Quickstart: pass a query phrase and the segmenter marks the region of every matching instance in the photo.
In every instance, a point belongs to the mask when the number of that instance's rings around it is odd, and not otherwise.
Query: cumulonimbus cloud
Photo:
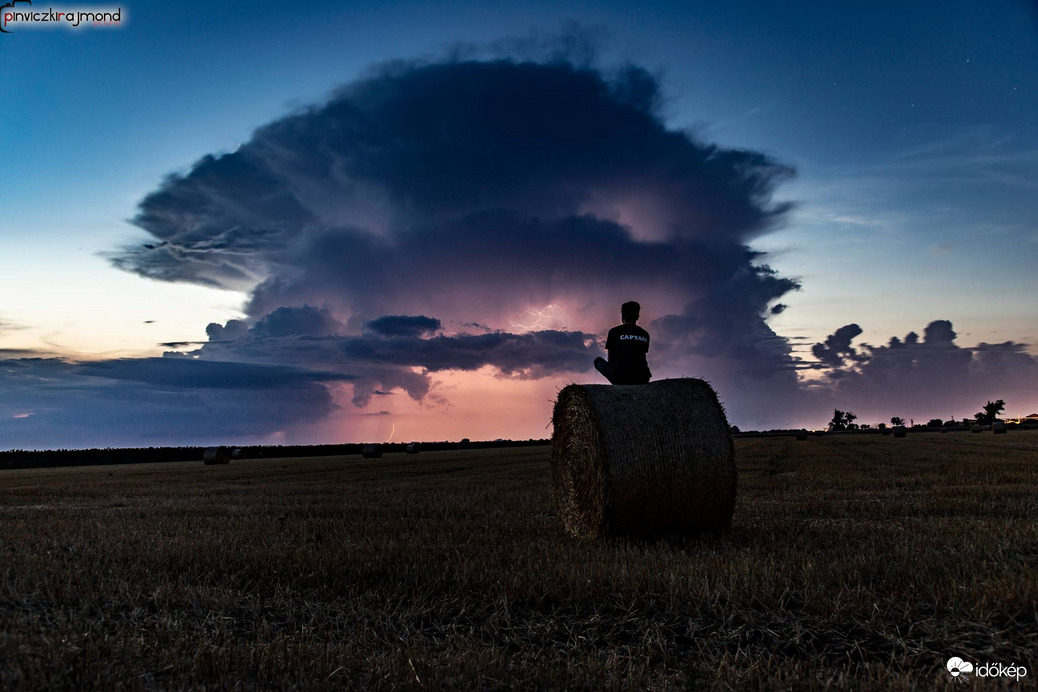
[[[58,424],[74,441],[120,429],[121,439],[193,441],[210,434],[263,435],[320,420],[335,411],[333,387],[348,383],[358,406],[399,391],[418,401],[430,397],[436,373],[492,368],[501,378],[584,377],[625,300],[637,299],[653,339],[649,358],[655,376],[703,375],[717,386],[733,419],[758,428],[796,424],[835,405],[866,415],[909,415],[949,401],[962,410],[1036,385],[1036,362],[1018,343],[957,347],[951,323],[940,321],[883,347],[851,344],[862,328],[850,323],[813,348],[816,364],[793,357],[789,339],[774,333],[766,319],[787,309],[781,298],[798,288],[797,280],[777,275],[749,243],[785,222],[792,206],[773,197],[794,170],[762,152],[722,147],[665,123],[661,82],[638,65],[603,70],[583,48],[581,60],[516,58],[401,61],[377,67],[317,103],[260,127],[237,151],[201,157],[186,173],[171,175],[142,200],[133,221],[148,237],[111,255],[113,266],[150,278],[239,289],[248,293],[244,318],[207,326],[208,342],[176,344],[166,358],[74,363],[53,359],[12,358],[0,376],[6,388],[0,403],[0,433],[43,438]],[[804,387],[795,371],[822,368],[821,378]]]
[[[201,158],[186,174],[172,176],[142,201],[134,223],[149,234],[149,241],[113,256],[115,266],[153,278],[248,289],[247,319],[209,327],[210,343],[195,355],[210,358],[250,332],[235,348],[239,356],[260,358],[260,337],[285,310],[317,305],[326,315],[308,329],[310,338],[337,330],[350,363],[368,348],[384,354],[377,368],[383,377],[402,367],[436,368],[478,362],[539,376],[558,372],[559,361],[579,373],[589,370],[588,338],[612,326],[620,303],[638,296],[655,331],[659,373],[689,368],[690,359],[728,379],[776,377],[796,388],[789,346],[766,325],[767,314],[782,310],[778,300],[798,285],[763,266],[748,242],[783,222],[790,204],[773,202],[773,191],[793,170],[760,152],[723,148],[665,125],[658,79],[635,65],[610,71],[563,61],[537,62],[501,59],[393,63],[335,91],[328,100],[263,126],[235,152]],[[508,334],[532,306],[566,305],[565,319],[555,314],[551,327],[576,333],[570,338]],[[438,330],[449,332],[422,342],[423,362],[393,364],[390,354],[415,351],[413,339]],[[291,363],[313,365],[319,351],[312,340],[295,340]],[[549,339],[568,339],[554,361],[539,352]],[[407,322],[428,316],[430,330],[407,334]],[[466,325],[486,325],[487,337],[466,339]],[[289,357],[283,344],[271,346],[270,356]]]

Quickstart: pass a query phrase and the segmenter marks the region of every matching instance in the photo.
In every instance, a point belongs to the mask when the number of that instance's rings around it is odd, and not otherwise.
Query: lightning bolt
[[[395,433],[395,423],[392,424],[392,429],[390,434],[385,443],[389,443],[392,439],[392,438]]]
[[[550,329],[566,330],[566,312],[560,305],[550,304],[541,309],[530,307],[520,315],[520,322],[509,321],[512,327],[523,332]]]

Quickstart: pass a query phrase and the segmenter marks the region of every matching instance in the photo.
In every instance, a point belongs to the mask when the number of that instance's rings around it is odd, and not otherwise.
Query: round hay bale
[[[907,434],[907,429],[903,426],[896,426],[892,429],[893,437],[898,438],[905,438]]]
[[[882,428],[880,433],[884,436],[888,436],[891,434],[891,430],[888,428]]]
[[[382,454],[380,445],[376,444],[364,444],[362,452],[362,458],[381,458]]]
[[[205,465],[217,465],[228,464],[231,459],[231,451],[229,447],[215,446],[206,448],[203,455],[203,461]]]
[[[409,443],[406,448],[406,454],[417,454],[419,450],[418,449],[418,445],[415,443]]]
[[[979,433],[983,432],[983,426],[975,424],[971,426],[971,433]]]
[[[736,479],[733,441],[726,416],[714,390],[703,379],[685,378],[658,381],[640,385],[569,385],[560,392],[554,407],[551,463],[554,487],[564,525],[571,534],[588,537],[685,533],[728,528],[734,510]]]
[[[1006,434],[1007,430],[1006,424],[1003,422],[997,421],[992,423],[991,427],[994,434]]]
[[[231,453],[231,460],[244,460],[248,458],[247,450],[240,448],[234,448]]]
[[[798,441],[806,441],[808,436],[806,429],[802,429],[795,432],[795,439]]]

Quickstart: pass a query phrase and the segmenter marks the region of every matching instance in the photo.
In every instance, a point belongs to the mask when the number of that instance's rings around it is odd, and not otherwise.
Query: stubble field
[[[219,467],[180,463],[0,472],[0,689],[522,689],[1022,689],[1034,686],[1038,653],[1038,432],[1016,431],[1008,435],[912,434],[906,439],[867,435],[738,439],[739,490],[732,529],[722,535],[648,542],[575,540],[564,535],[553,505],[547,447],[307,459],[250,460]],[[953,679],[944,667],[950,657],[1028,667],[1026,679]]]

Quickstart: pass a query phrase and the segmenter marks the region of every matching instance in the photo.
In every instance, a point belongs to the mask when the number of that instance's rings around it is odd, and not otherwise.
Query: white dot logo
[[[969,673],[972,673],[974,669],[973,664],[965,661],[958,657],[952,657],[947,662],[946,666],[950,674],[954,677],[964,676]]]

